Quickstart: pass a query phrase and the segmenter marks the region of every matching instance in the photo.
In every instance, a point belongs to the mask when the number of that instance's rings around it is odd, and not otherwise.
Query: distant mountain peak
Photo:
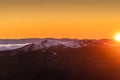
[[[24,47],[25,51],[29,49],[30,48],[32,50],[36,50],[44,48],[46,48],[44,49],[56,46],[62,46],[70,48],[79,48],[89,46],[114,46],[115,44],[116,43],[112,40],[107,39],[95,40],[90,40],[86,39],[82,40],[72,39],[65,39],[67,38],[61,39],[48,38],[44,39],[37,39],[33,38],[35,39],[29,39],[13,40],[7,40],[3,41],[5,40],[0,40],[0,51],[6,50],[10,50],[22,48],[23,49]]]

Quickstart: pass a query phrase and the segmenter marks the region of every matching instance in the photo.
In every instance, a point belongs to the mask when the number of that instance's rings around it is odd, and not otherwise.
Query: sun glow
[[[120,33],[117,33],[114,38],[117,42],[120,42]]]

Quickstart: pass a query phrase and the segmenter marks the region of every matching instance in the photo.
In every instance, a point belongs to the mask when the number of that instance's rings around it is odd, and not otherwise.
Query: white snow
[[[88,40],[89,41],[85,40],[78,41],[72,40],[60,40],[46,39],[42,39],[44,40],[40,40],[39,42],[30,43],[20,44],[0,44],[0,51],[4,50],[8,50],[15,49],[23,47],[24,52],[25,51],[28,51],[29,49],[33,50],[45,49],[55,46],[60,46],[60,45],[71,48],[77,48],[89,46],[93,44],[97,45],[98,44],[99,46],[100,43],[104,43],[103,47],[105,45],[110,45],[110,44],[95,40],[90,41]],[[46,52],[47,51],[43,50],[42,52]],[[55,55],[58,53],[53,53]],[[111,45],[113,45],[112,43]]]
[[[66,47],[77,48],[82,46],[77,42],[73,41],[66,41],[54,40],[46,40],[48,41],[44,42],[43,46],[44,44],[44,47],[48,48],[52,46],[55,46],[62,45]]]
[[[49,48],[53,46],[57,46],[62,45],[66,47],[74,48],[78,48],[82,46],[79,44],[79,42],[74,41],[70,40],[70,41],[56,40],[44,40],[42,41],[33,43],[33,45],[32,50],[36,50],[44,48],[47,49],[45,48]]]
[[[0,44],[0,51],[6,50],[10,50],[20,48],[28,44],[28,43],[24,44]]]

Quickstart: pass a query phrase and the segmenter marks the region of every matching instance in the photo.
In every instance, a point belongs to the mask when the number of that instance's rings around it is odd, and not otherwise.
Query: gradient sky
[[[120,32],[120,4],[119,0],[0,0],[0,38],[47,38],[52,38],[50,37],[57,38],[77,38],[81,39],[88,38],[95,39],[108,38],[112,38],[115,33]]]

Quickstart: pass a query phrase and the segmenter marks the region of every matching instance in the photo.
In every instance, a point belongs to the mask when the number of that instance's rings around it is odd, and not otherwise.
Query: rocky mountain
[[[82,40],[64,39],[41,39],[38,41],[34,41],[32,42],[28,40],[29,41],[22,43],[10,44],[5,44],[5,43],[0,45],[0,80],[120,80],[120,48],[119,50],[120,45],[112,40],[102,39],[104,40]]]
[[[52,38],[40,39],[30,38],[32,39],[1,39],[0,42],[0,51],[7,50],[11,50],[21,48],[25,46],[29,46],[33,45],[34,47],[32,48],[39,48],[37,49],[42,48],[46,48],[54,46],[59,46],[61,45],[66,47],[77,48],[88,46],[115,46],[116,44],[117,43],[112,40],[107,39],[97,40],[84,40],[70,39],[64,39],[66,38],[62,39],[56,39]]]

